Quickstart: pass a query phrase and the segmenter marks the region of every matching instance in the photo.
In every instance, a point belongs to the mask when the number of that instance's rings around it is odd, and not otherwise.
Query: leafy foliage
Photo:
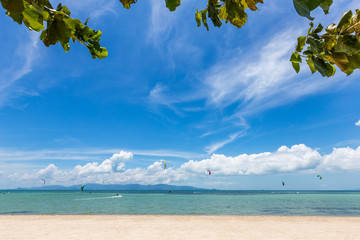
[[[297,45],[295,50],[292,54],[290,59],[296,72],[299,72],[302,58],[305,58],[308,65],[313,73],[317,71],[323,76],[333,76],[335,73],[335,65],[342,71],[348,75],[349,75],[356,69],[360,69],[360,11],[356,9],[356,12],[353,16],[352,11],[345,12],[337,25],[336,24],[332,24],[325,29],[325,33],[321,34],[323,31],[323,27],[320,23],[315,29],[312,21],[309,26],[308,35],[299,37]],[[303,49],[307,46],[305,50]]]
[[[300,63],[305,59],[312,73],[318,72],[323,76],[331,76],[335,74],[335,64],[342,71],[349,75],[356,69],[360,68],[360,14],[358,9],[354,15],[349,11],[344,14],[337,25],[333,24],[327,27],[323,33],[323,27],[320,23],[315,29],[312,21],[307,36],[302,36],[298,38],[298,42],[295,50],[292,54],[290,60],[296,72],[300,72]],[[68,8],[59,4],[55,10],[49,0],[0,0],[2,7],[6,10],[6,14],[19,24],[23,24],[30,30],[42,32],[40,38],[46,46],[54,45],[60,43],[65,51],[70,50],[70,39],[74,42],[78,41],[87,47],[93,58],[97,58],[101,59],[107,57],[107,52],[106,48],[100,46],[101,31],[96,31],[87,26],[88,18],[83,24],[79,19],[71,18],[71,14]],[[208,0],[206,9],[200,11],[196,8],[195,17],[198,28],[202,25],[209,31],[208,19],[210,19],[215,27],[221,27],[223,23],[229,23],[240,29],[247,21],[247,16],[246,9],[257,11],[257,3],[263,3],[263,0]],[[294,7],[299,15],[307,18],[311,21],[315,19],[310,15],[313,10],[320,7],[326,15],[328,12],[334,0],[293,0]],[[175,11],[181,4],[181,0],[164,0],[167,8],[171,11]],[[130,9],[131,4],[137,3],[137,0],[119,0],[125,9]]]
[[[2,7],[7,10],[6,14],[19,24],[25,23],[24,24],[29,30],[33,30],[38,32],[42,31],[40,38],[46,46],[55,45],[56,43],[60,43],[65,51],[67,51],[71,48],[69,44],[70,40],[77,41],[83,44],[87,47],[93,58],[97,58],[102,59],[108,55],[106,48],[100,46],[100,36],[102,35],[101,31],[95,31],[87,26],[87,20],[84,24],[78,19],[70,18],[70,12],[68,8],[59,4],[55,10],[48,0],[1,0]],[[44,31],[45,25],[46,22],[46,28]]]
[[[254,11],[259,10],[256,6],[257,3],[263,3],[263,0],[208,0],[207,8],[199,12],[198,9],[195,14],[195,18],[197,23],[197,26],[200,27],[202,22],[205,27],[209,30],[207,22],[207,18],[210,18],[212,22],[215,27],[221,27],[223,20],[226,23],[230,22],[233,25],[240,28],[247,22],[247,15],[245,11],[248,8]]]

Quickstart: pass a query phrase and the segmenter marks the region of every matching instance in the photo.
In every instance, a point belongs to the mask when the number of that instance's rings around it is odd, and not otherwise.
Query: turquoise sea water
[[[0,214],[108,214],[131,215],[246,215],[301,216],[360,216],[360,191],[355,191],[260,191],[176,191],[171,193],[164,191],[82,191],[0,191]]]

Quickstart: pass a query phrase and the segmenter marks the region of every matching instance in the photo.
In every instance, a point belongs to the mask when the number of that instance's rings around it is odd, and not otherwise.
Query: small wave
[[[116,196],[102,197],[92,198],[88,198],[74,199],[75,200],[93,200],[106,199],[121,198],[122,196],[123,195],[118,195]]]

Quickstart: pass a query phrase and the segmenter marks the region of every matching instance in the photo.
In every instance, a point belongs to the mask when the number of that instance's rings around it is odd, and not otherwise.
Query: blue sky
[[[109,51],[108,59],[94,60],[81,44],[71,44],[71,50],[66,54],[59,45],[46,48],[39,40],[39,33],[29,31],[22,25],[16,24],[2,12],[0,16],[1,27],[0,92],[0,188],[12,188],[22,186],[40,186],[44,177],[48,184],[72,185],[89,182],[158,184],[162,183],[222,189],[283,189],[280,181],[286,181],[286,189],[360,189],[360,126],[359,93],[360,87],[358,70],[348,77],[338,70],[333,78],[323,78],[318,73],[311,75],[307,66],[303,65],[300,73],[296,75],[288,59],[295,46],[297,37],[307,32],[308,20],[297,15],[290,0],[267,1],[259,6],[260,11],[248,13],[248,23],[240,30],[226,23],[219,29],[211,26],[208,33],[204,27],[197,28],[194,16],[195,8],[204,9],[205,2],[185,0],[175,12],[170,13],[165,7],[165,2],[156,0],[142,1],[132,5],[131,10],[125,10],[117,0],[62,1],[72,12],[72,16],[84,20],[90,16],[89,26],[103,32],[101,42]],[[315,23],[320,21],[325,25],[337,22],[343,11],[357,9],[356,1],[337,0],[326,17],[320,10],[314,11]],[[168,168],[163,171],[161,160],[167,160]],[[315,177],[320,173],[324,177],[321,182]],[[207,168],[213,171],[211,177],[206,174]]]

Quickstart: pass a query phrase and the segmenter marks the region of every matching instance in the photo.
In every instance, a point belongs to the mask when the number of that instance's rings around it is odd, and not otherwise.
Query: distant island
[[[216,190],[214,189],[210,189],[198,188],[190,186],[179,186],[163,184],[151,185],[129,184],[122,185],[120,184],[109,184],[107,185],[103,184],[87,183],[83,191],[95,191],[100,190],[98,191],[104,190],[129,191],[133,190],[142,191],[184,191],[207,190]],[[80,190],[81,184],[77,185],[68,186],[54,185],[45,185],[40,187],[36,187],[22,188],[20,187],[13,190]]]

